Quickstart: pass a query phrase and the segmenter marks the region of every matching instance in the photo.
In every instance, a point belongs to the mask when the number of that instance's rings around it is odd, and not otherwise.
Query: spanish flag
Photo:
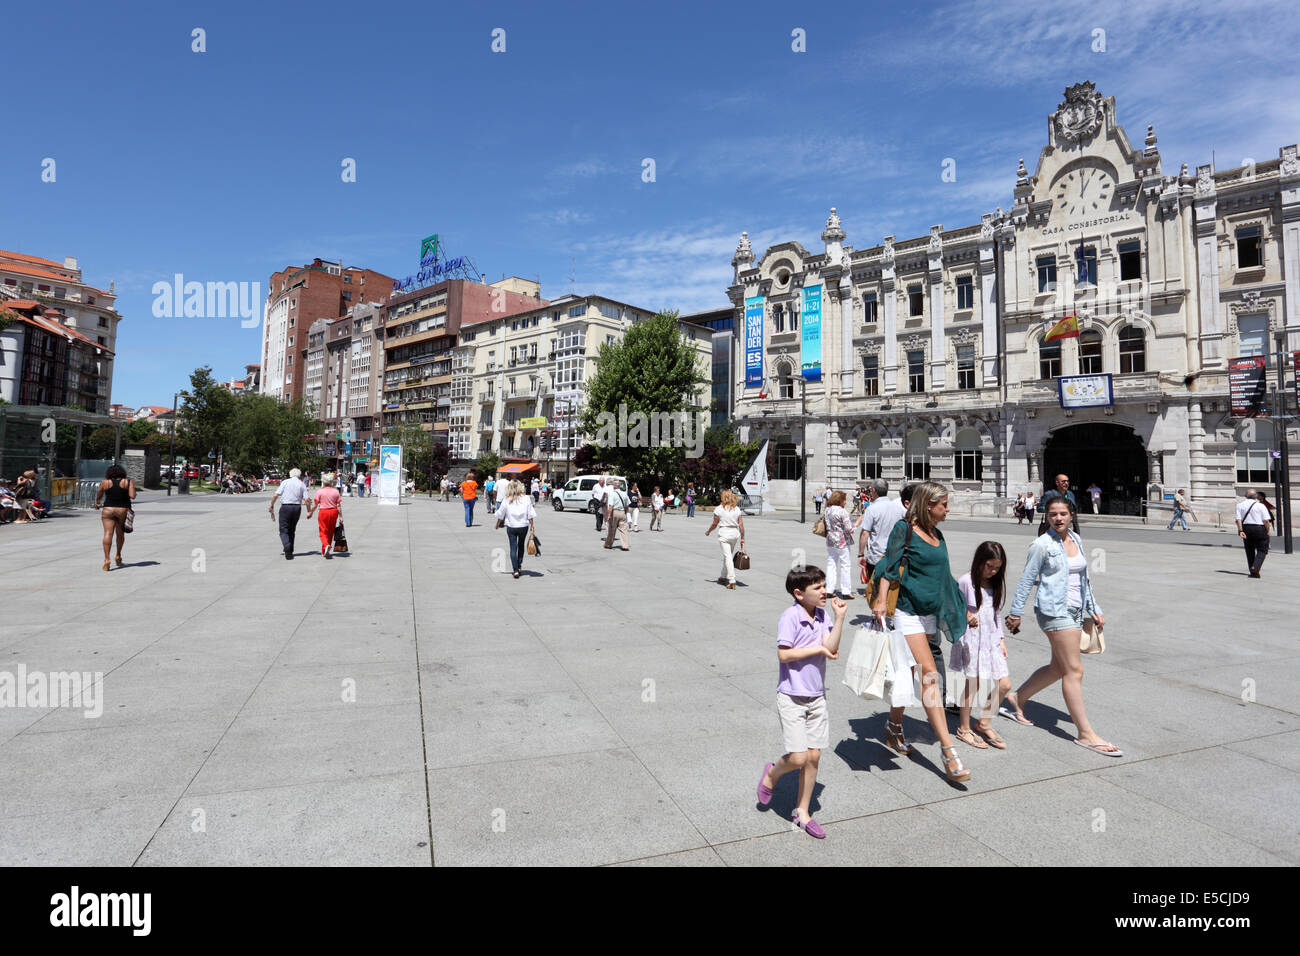
[[[1051,326],[1044,337],[1044,343],[1059,339],[1074,337],[1079,337],[1080,332],[1077,315],[1072,315],[1062,319]]]

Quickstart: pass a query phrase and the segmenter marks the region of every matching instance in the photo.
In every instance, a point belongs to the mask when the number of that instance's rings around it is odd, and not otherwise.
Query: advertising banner
[[[545,428],[548,424],[547,419],[543,416],[538,416],[534,417],[525,417],[519,420],[519,427],[526,429],[538,429]]]
[[[801,374],[806,381],[815,382],[821,380],[822,349],[821,330],[821,317],[822,287],[820,284],[802,289],[802,319]]]
[[[1112,377],[1110,373],[1062,377],[1057,379],[1059,402],[1061,408],[1071,409],[1109,406],[1114,405]]]
[[[381,445],[378,488],[379,505],[400,505],[400,499],[402,464],[402,445]]]
[[[745,353],[746,387],[761,387],[763,383],[763,337],[764,315],[764,296],[745,298]]]
[[[1228,373],[1231,401],[1231,416],[1238,418],[1251,418],[1266,415],[1265,403],[1266,393],[1266,360],[1262,355],[1229,360]]]

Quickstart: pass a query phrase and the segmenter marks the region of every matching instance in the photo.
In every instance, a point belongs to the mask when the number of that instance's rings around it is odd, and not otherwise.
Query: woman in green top
[[[971,772],[961,764],[949,733],[939,691],[938,674],[927,636],[941,629],[952,642],[962,637],[968,625],[978,624],[977,616],[967,610],[965,599],[952,575],[945,541],[937,525],[948,516],[948,490],[934,482],[921,482],[915,487],[907,514],[891,531],[885,555],[876,566],[873,577],[878,586],[874,612],[883,622],[887,611],[888,587],[878,584],[881,580],[900,583],[893,628],[903,633],[915,664],[921,668],[922,704],[942,748],[945,773],[951,782],[969,781]],[[885,745],[899,754],[910,755],[914,750],[903,737],[901,721],[904,707],[893,707],[890,711]]]

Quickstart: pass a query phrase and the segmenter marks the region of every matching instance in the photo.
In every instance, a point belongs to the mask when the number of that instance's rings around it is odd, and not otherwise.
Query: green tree
[[[178,435],[178,445],[183,444],[189,458],[205,462],[210,451],[219,454],[225,451],[236,402],[234,396],[211,376],[211,367],[205,366],[194,371],[190,377],[191,387],[182,404],[181,416],[185,427]]]
[[[284,419],[281,403],[270,396],[246,393],[237,399],[229,430],[227,462],[237,473],[254,475],[265,473],[270,467],[282,465],[281,447],[289,436],[282,436],[281,429]]]
[[[283,474],[293,467],[299,467],[307,474],[317,474],[327,468],[329,462],[318,449],[315,440],[306,436],[319,434],[321,427],[314,412],[301,399],[290,403],[277,403],[276,418],[277,448],[271,463]]]
[[[706,364],[679,329],[677,311],[665,311],[628,329],[621,341],[601,345],[597,357],[596,373],[586,386],[587,402],[583,417],[583,432],[596,437],[598,463],[626,476],[643,476],[661,483],[682,478],[686,448],[666,445],[669,435],[651,436],[646,428],[638,435],[632,427],[613,441],[603,411],[618,419],[621,405],[625,405],[629,423],[638,412],[652,421],[662,421],[665,415],[689,414],[691,421],[685,437],[693,440],[704,406],[701,388],[709,382]],[[660,445],[650,446],[649,438],[658,437]]]
[[[480,453],[473,469],[480,481],[486,480],[489,475],[494,475],[503,463],[500,455],[491,451]]]

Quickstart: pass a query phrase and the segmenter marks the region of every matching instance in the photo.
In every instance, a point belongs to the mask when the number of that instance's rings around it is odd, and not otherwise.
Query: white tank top
[[[1067,600],[1067,607],[1081,607],[1083,603],[1081,592],[1081,580],[1086,564],[1086,560],[1081,551],[1074,556],[1068,558],[1069,580]]]

